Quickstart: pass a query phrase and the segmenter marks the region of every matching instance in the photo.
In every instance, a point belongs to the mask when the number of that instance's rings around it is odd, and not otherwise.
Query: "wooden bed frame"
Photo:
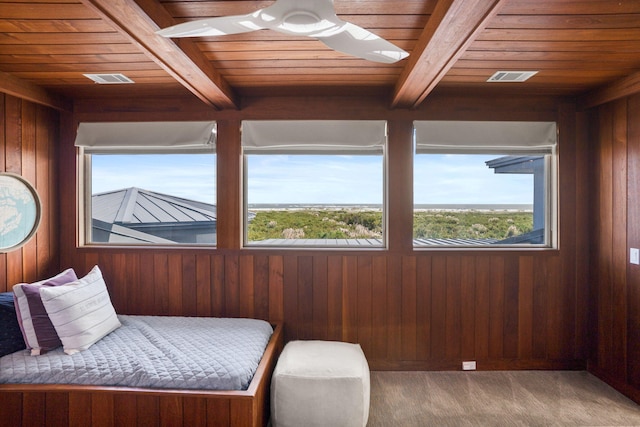
[[[128,426],[209,426],[258,427],[267,425],[270,409],[270,388],[271,376],[283,347],[283,325],[279,323],[274,325],[274,331],[251,383],[246,391],[223,391],[158,389],[52,384],[0,384],[0,426]]]

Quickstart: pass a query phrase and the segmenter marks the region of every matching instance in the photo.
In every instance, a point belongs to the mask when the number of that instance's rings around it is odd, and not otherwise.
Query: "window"
[[[81,123],[76,142],[82,153],[84,175],[83,180],[84,209],[83,242],[88,244],[148,245],[216,245],[216,177],[215,122],[145,122],[141,123]]]
[[[421,121],[415,123],[414,190],[414,217],[413,229],[414,247],[469,247],[480,248],[503,247],[555,247],[556,204],[555,193],[555,167],[556,123],[538,122],[489,122]]]
[[[386,143],[386,121],[244,121],[242,127],[242,141],[244,157],[244,187],[245,215],[244,246],[346,247],[359,248],[383,247],[385,243],[385,225],[384,206],[385,170],[384,151]]]

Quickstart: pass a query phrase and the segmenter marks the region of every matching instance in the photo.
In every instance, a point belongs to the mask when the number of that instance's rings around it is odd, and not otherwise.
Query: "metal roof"
[[[142,243],[159,244],[172,244],[176,242],[159,237],[152,234],[146,233],[130,228],[115,224],[107,223],[94,219],[92,222],[92,237],[94,242],[104,242],[118,244]]]
[[[190,200],[133,187],[129,188],[92,195],[92,217],[103,222],[117,224],[166,224],[202,222],[215,222],[217,218],[216,205]]]
[[[252,241],[248,243],[252,246],[308,246],[312,247],[321,246],[344,247],[381,247],[383,244],[381,239],[266,239],[261,241]],[[413,239],[414,246],[461,246],[459,247],[472,246],[487,245],[499,243],[498,239]]]

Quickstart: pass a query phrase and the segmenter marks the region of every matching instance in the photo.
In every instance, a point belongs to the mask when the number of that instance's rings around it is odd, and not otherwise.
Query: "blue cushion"
[[[0,357],[17,351],[27,349],[17,320],[12,291],[5,293],[0,293]]]
[[[15,311],[14,304],[13,292],[3,292],[5,293],[0,293],[0,308],[2,308]]]

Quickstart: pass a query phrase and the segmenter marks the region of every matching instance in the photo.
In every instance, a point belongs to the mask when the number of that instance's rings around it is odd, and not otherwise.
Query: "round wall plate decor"
[[[17,249],[26,243],[35,234],[41,220],[41,204],[40,199],[34,187],[21,176],[12,173],[0,172],[0,253],[7,252]]]

